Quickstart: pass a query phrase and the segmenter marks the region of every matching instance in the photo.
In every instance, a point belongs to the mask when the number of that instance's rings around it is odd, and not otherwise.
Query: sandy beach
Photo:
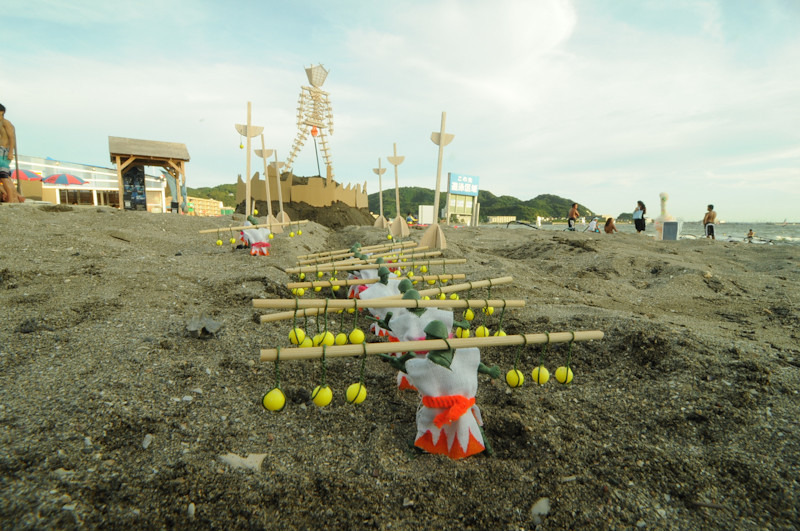
[[[260,324],[252,299],[289,298],[287,270],[300,254],[386,242],[386,232],[366,226],[303,225],[303,236],[277,235],[269,257],[253,257],[210,235],[198,231],[241,223],[241,218],[209,218],[24,204],[0,206],[0,513],[3,529],[23,528],[422,529],[633,529],[794,529],[800,524],[800,247],[794,245],[748,245],[700,239],[662,242],[641,235],[446,227],[446,258],[467,258],[467,265],[446,267],[473,280],[512,275],[516,283],[491,289],[492,298],[526,300],[526,307],[505,312],[503,327],[508,334],[587,330],[604,330],[604,340],[575,345],[572,352],[573,384],[531,385],[530,373],[542,351],[537,346],[521,349],[519,365],[527,377],[524,387],[512,391],[503,381],[481,376],[477,399],[494,453],[457,461],[421,452],[413,446],[418,395],[395,387],[395,371],[375,357],[366,361],[367,400],[360,405],[346,404],[343,391],[359,378],[359,359],[328,360],[327,380],[334,390],[333,404],[321,410],[309,400],[322,372],[319,362],[281,361],[280,378],[289,403],[281,413],[265,412],[259,400],[275,383],[274,364],[259,362],[259,349],[288,345],[289,322]],[[203,313],[223,324],[218,336],[201,340],[186,331],[190,319]],[[510,370],[519,348],[483,349],[483,362]],[[552,372],[565,361],[566,346],[551,346],[543,361]],[[238,469],[221,458],[230,453],[249,459]],[[339,329],[341,316],[333,314],[328,325]],[[488,298],[487,290],[475,290],[471,298]],[[487,324],[496,328],[498,311]]]

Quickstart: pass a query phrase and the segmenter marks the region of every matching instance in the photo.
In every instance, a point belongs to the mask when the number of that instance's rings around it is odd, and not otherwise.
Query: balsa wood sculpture
[[[381,160],[382,159],[378,158],[378,168],[374,168],[373,172],[378,175],[379,183],[378,191],[379,203],[379,216],[374,223],[374,227],[381,228],[386,228],[390,225],[384,216],[383,209],[382,180],[382,175],[385,173],[386,169],[381,167]]]
[[[396,217],[391,224],[391,233],[394,238],[404,238],[409,236],[410,234],[405,218],[402,217],[402,212],[400,206],[399,179],[398,174],[398,167],[404,160],[405,156],[398,156],[396,143],[393,144],[393,155],[386,158],[394,166],[395,174]]]
[[[267,224],[270,225],[270,230],[275,233],[279,233],[283,232],[282,226],[278,224],[279,220],[273,215],[271,200],[270,185],[270,181],[268,167],[268,158],[272,156],[275,150],[265,148],[264,134],[260,134],[261,138],[262,149],[258,150],[255,150],[256,155],[263,158],[266,200],[267,206]],[[280,183],[278,183],[279,187],[278,188],[280,191]]]
[[[251,123],[251,113],[252,105],[249,101],[247,104],[247,121],[246,125],[240,124],[235,124],[236,131],[242,136],[246,137],[246,186],[245,209],[245,215],[249,217],[251,213],[251,138],[261,134],[264,128],[260,126],[253,126]]]
[[[442,249],[446,249],[446,241],[438,222],[439,216],[439,200],[444,146],[448,145],[453,139],[455,135],[445,133],[446,112],[442,112],[441,125],[440,132],[432,132],[431,137],[432,142],[439,146],[438,155],[436,186],[434,192],[434,215],[432,223],[423,235],[419,244],[433,248]]]

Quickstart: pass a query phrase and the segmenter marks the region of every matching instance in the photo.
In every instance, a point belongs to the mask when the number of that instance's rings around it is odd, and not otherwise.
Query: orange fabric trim
[[[468,399],[461,395],[447,395],[443,396],[422,396],[422,405],[430,408],[445,409],[445,411],[437,415],[434,419],[434,423],[438,428],[442,428],[445,424],[449,424],[463,416],[475,403],[474,397]]]
[[[415,441],[415,445],[429,453],[434,454],[446,455],[453,459],[461,459],[481,452],[486,448],[475,437],[470,431],[466,452],[463,450],[457,438],[457,436],[450,450],[448,450],[447,443],[447,436],[442,432],[436,445],[433,444],[433,433],[429,430]]]

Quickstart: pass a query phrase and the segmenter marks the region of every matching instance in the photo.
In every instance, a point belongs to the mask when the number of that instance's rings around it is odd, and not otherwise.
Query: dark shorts
[[[634,219],[634,221],[635,227],[638,232],[645,231],[646,227],[646,224],[645,219]]]
[[[715,228],[714,224],[710,223],[708,224],[707,224],[705,228],[707,238],[708,237],[715,237]]]
[[[568,221],[568,228],[573,229],[574,229],[575,225],[576,218],[569,218]]]

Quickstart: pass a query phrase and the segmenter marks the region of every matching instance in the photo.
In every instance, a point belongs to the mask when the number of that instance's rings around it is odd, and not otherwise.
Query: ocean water
[[[788,223],[784,225],[780,223],[741,223],[728,222],[716,225],[716,236],[718,240],[744,241],[751,227],[755,233],[754,241],[759,242],[777,244],[789,244],[800,245],[800,223]],[[704,238],[703,223],[699,222],[683,222],[680,235],[682,239],[689,238]],[[620,233],[635,233],[634,224],[618,223],[617,228]],[[567,224],[559,224],[551,225],[543,224],[540,230],[555,231],[564,231]],[[529,227],[517,224],[512,224],[507,228],[521,230],[533,230]],[[655,234],[654,224],[648,223],[645,233],[651,236]],[[588,224],[578,224],[575,229],[580,232],[585,230]],[[506,228],[505,224],[491,226]],[[491,225],[481,225],[486,228]]]

